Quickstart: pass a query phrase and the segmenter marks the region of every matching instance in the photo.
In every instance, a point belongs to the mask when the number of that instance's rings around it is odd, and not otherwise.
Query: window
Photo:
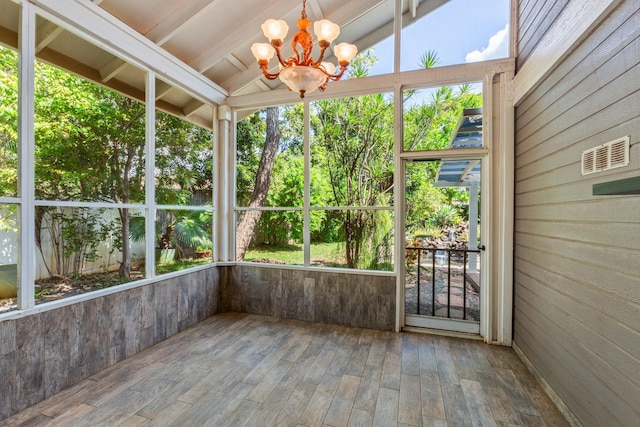
[[[160,81],[159,86],[165,88],[162,94],[162,99],[156,102],[155,142],[155,199],[158,206],[155,216],[155,233],[154,238],[156,273],[163,273],[178,270],[205,263],[213,262],[212,252],[213,218],[213,139],[212,134],[197,111],[206,106],[179,89]],[[182,105],[186,103],[190,104],[191,115],[169,114],[173,111],[167,105]]]
[[[318,101],[310,103],[309,148],[303,142],[303,109],[301,104],[267,108],[238,121],[236,134],[237,144],[236,156],[237,210],[236,256],[238,260],[370,270],[392,270],[393,218],[393,168],[394,164],[393,97],[389,94],[374,94],[362,96]],[[310,178],[307,186],[304,179],[307,172]]]
[[[403,151],[423,151],[466,148],[478,148],[482,146],[482,133],[473,127],[473,122],[479,120],[480,127],[482,123],[482,88],[480,84],[473,82],[454,86],[444,86],[437,88],[428,88],[403,91]],[[462,116],[467,117],[469,121],[464,131],[466,136],[473,137],[469,141],[470,145],[464,142],[465,138],[460,138],[457,144],[452,144],[453,132],[460,125],[459,121]]]
[[[236,138],[236,176],[237,192],[236,197],[237,215],[236,238],[236,259],[248,261],[295,265],[303,265],[303,231],[304,169],[302,116],[302,104],[294,104],[267,108],[253,113],[237,123]]]
[[[131,227],[136,218],[141,218],[144,224],[145,180],[145,105],[140,99],[122,94],[40,61],[35,62],[35,217],[36,275],[35,294],[36,302],[44,302],[145,277],[144,263],[145,255],[144,244],[131,239]]]
[[[470,2],[463,0],[449,0],[431,12],[429,2],[422,2],[418,5],[415,19],[409,12],[403,15],[403,29],[401,35],[401,62],[400,71],[418,70],[438,66],[445,66],[508,57],[509,37],[509,23],[510,4],[509,0],[479,0]],[[483,25],[473,25],[481,21]]]
[[[318,265],[371,270],[392,270],[393,214],[393,168],[394,164],[393,107],[393,97],[389,94],[372,94],[362,96],[316,101],[311,104],[311,214],[313,218],[311,232],[311,264]]]
[[[151,73],[36,14],[36,29],[52,36],[38,42],[34,67],[34,131],[33,195],[20,193],[18,175],[32,172],[18,169],[19,150],[30,152],[27,138],[18,139],[18,55],[8,48],[0,47],[0,239],[0,271],[10,270],[8,281],[16,294],[16,284],[34,297],[36,304],[63,298],[213,261],[213,187],[214,147],[212,135],[212,107],[180,89],[161,81],[147,81]],[[32,210],[35,221],[32,241],[20,241],[19,214],[25,215],[25,206]],[[33,283],[16,283],[21,268],[18,247],[34,254],[24,267],[35,272]],[[1,298],[0,310],[11,310],[25,304],[23,297]],[[147,110],[146,85],[154,89],[157,110],[154,116]],[[159,251],[155,264],[152,248],[164,249],[168,241],[175,254],[171,259]],[[3,7],[16,10],[20,6],[8,1]],[[147,117],[156,117],[151,130]],[[32,95],[27,87],[22,93],[25,98]],[[153,133],[156,141],[147,141]]]
[[[17,303],[16,299],[18,288],[17,274],[18,262],[18,241],[19,237],[18,228],[18,206],[14,204],[0,204],[0,313],[17,308]]]
[[[15,51],[0,46],[0,98],[2,102],[0,106],[0,197],[17,197],[18,170],[17,166],[18,158],[18,72],[17,68],[18,56]]]

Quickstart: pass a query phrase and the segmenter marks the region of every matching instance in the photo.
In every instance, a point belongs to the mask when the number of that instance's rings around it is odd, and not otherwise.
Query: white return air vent
[[[587,150],[582,153],[582,175],[585,175],[597,172],[604,171],[615,168],[626,166],[629,164],[629,150],[630,142],[629,135]]]

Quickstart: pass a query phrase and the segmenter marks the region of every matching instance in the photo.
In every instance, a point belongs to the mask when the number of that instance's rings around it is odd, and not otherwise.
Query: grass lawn
[[[266,246],[252,247],[247,250],[244,261],[281,262],[288,265],[302,265],[304,260],[303,255],[303,246],[300,244],[292,244],[284,246]],[[343,243],[315,243],[311,245],[311,265],[322,265],[338,267],[345,267]]]
[[[155,269],[157,274],[163,274],[175,271],[177,271],[200,265],[211,263],[214,261],[210,258],[204,258],[180,260],[176,260],[175,262],[163,264],[164,263],[157,263]]]

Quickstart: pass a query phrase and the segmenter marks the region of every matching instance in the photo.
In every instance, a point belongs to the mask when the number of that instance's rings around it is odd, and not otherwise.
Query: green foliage
[[[478,108],[482,106],[482,94],[472,93],[470,85],[462,85],[456,90],[447,86],[434,89],[428,99],[417,102],[415,91],[408,93],[404,102],[403,139],[403,146],[406,151],[421,150],[435,150],[447,148],[453,132],[464,109],[473,108]]]
[[[311,124],[313,137],[311,142],[312,167],[326,171],[330,190],[329,205],[357,207],[390,206],[393,188],[393,98],[384,94],[374,94],[363,96],[317,101],[312,104]],[[337,226],[326,226],[325,230],[329,235],[322,241],[333,241],[340,235],[345,245],[345,256],[348,268],[377,268],[382,243],[380,231],[386,228],[378,211],[346,210],[333,212],[329,216],[331,220],[337,219],[342,233],[336,236]]]
[[[212,211],[185,210],[158,210],[154,228],[155,228],[155,237],[156,247],[164,249],[177,248],[182,259],[183,255],[183,250],[187,248],[195,249],[200,248],[212,248]],[[132,216],[129,222],[129,228],[131,240],[138,242],[144,241],[145,237],[145,218],[142,216]]]
[[[0,46],[0,101],[0,145],[0,196],[16,196],[18,179],[17,174],[17,170],[18,154],[17,150],[18,112],[18,83],[17,72],[18,54],[4,47]]]
[[[312,104],[311,126],[314,137],[312,141],[312,166],[326,170],[331,188],[331,206],[374,206],[387,205],[392,196],[393,184],[393,99],[385,94],[374,94],[363,96],[317,101]]]
[[[238,122],[236,128],[236,202],[238,206],[247,206],[251,198],[255,182],[255,178],[264,144],[264,136],[266,131],[265,110],[261,110]]]
[[[255,245],[246,252],[244,260],[249,261],[259,261],[264,260],[280,262],[289,265],[303,265],[303,253],[301,244],[291,243],[293,244],[269,245]]]
[[[392,207],[394,164],[394,105],[392,96],[383,93],[311,102],[310,207]],[[350,268],[381,269],[391,268],[391,255],[393,222],[391,209],[370,211],[355,209],[311,209],[311,245],[334,244],[342,248],[343,255],[337,263]],[[418,100],[418,91],[405,92],[404,125],[404,149],[409,150],[434,150],[446,148],[463,109],[481,106],[481,95],[474,94],[470,85],[463,85],[458,88],[444,87],[434,89],[429,97]],[[302,207],[304,172],[302,148],[302,105],[285,106],[280,123],[283,135],[273,171],[271,186],[266,205],[278,207]],[[438,206],[462,206],[469,197],[464,189],[437,188],[433,185],[439,162],[429,162],[407,172],[407,226],[409,231],[436,230],[429,220],[432,215],[440,213]],[[264,111],[260,111],[237,123],[237,158],[238,206],[247,206],[251,195],[265,135]],[[263,211],[253,243],[255,248],[277,248],[302,243],[303,211],[278,211]],[[349,78],[365,77],[376,59],[371,49],[358,55],[349,67]],[[421,60],[425,68],[434,67],[439,61],[436,52],[426,52]],[[445,222],[457,220],[454,212],[445,218]]]
[[[435,210],[429,220],[429,222],[431,225],[443,228],[447,226],[459,224],[461,220],[458,214],[458,210],[454,206],[443,204],[438,206],[437,206]]]
[[[114,221],[108,220],[105,209],[47,207],[37,207],[36,212],[36,222],[49,231],[49,237],[52,243],[51,248],[53,252],[53,265],[49,265],[43,255],[45,266],[50,274],[55,274],[65,277],[73,276],[84,273],[86,262],[92,262],[99,259],[99,245],[109,239],[113,238],[116,228]],[[36,236],[39,249],[43,250],[38,229]]]
[[[428,69],[436,66],[440,61],[437,52],[431,50],[423,53],[420,58],[418,64],[420,68]]]
[[[351,61],[347,70],[347,78],[358,78],[365,77],[369,75],[369,71],[373,65],[377,62],[377,58],[374,54],[374,48],[370,48],[360,53]]]
[[[156,274],[164,274],[189,268],[209,263],[211,262],[211,258],[199,258],[201,259],[196,259],[178,260],[172,263],[158,264],[156,266]]]
[[[6,233],[15,233],[18,231],[17,222],[17,205],[0,205],[0,231]]]
[[[125,203],[143,203],[145,199],[145,104],[36,60],[35,69],[35,194],[37,199]],[[158,203],[179,205],[211,202],[213,151],[211,132],[159,111],[156,122],[156,190]],[[38,209],[36,216],[36,241],[42,254],[50,252],[42,247],[44,230],[53,237],[54,263],[53,272],[81,271],[85,261],[96,261],[99,245],[105,243],[122,252],[122,265],[129,264],[128,209],[120,209],[119,224],[109,223],[109,232],[102,229],[94,210],[90,215],[78,209],[72,213],[58,209]],[[17,54],[0,46],[0,195],[17,195]],[[177,224],[174,232],[176,241],[195,242],[192,237],[201,225],[187,220]],[[211,246],[211,227],[204,225],[208,238],[199,238],[198,243]]]
[[[213,146],[212,135],[209,130],[191,124],[183,120],[160,111],[156,112],[156,150],[155,154],[156,180],[156,201],[161,204],[178,205],[203,204],[210,202],[213,185]]]

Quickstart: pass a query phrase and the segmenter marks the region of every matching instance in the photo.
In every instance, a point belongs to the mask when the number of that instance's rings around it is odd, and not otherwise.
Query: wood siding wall
[[[587,426],[623,426],[640,425],[640,195],[620,196],[592,196],[592,184],[640,175],[640,1],[625,0],[516,108],[515,271],[514,341],[581,423]],[[582,151],[626,135],[631,139],[630,166],[582,177],[580,160]],[[529,0],[520,2],[521,27],[526,31],[520,38],[523,58],[530,54],[529,40],[534,41],[543,34],[532,35],[530,28],[545,29],[538,16],[547,15],[545,21],[552,22],[558,7],[567,1]]]
[[[247,265],[239,265],[227,268],[226,274],[228,286],[223,292],[225,301],[229,304],[226,311],[232,311],[340,325],[383,330],[394,330],[395,322],[396,278],[392,276],[383,276],[323,271],[315,271]]]
[[[519,68],[524,64],[540,40],[548,30],[556,21],[562,10],[566,7],[570,0],[557,0],[549,1],[527,0],[519,0],[518,48],[517,65]]]
[[[219,282],[217,267],[207,269],[120,292],[13,320],[0,321],[0,419],[32,405],[100,371],[213,315],[219,308]]]

